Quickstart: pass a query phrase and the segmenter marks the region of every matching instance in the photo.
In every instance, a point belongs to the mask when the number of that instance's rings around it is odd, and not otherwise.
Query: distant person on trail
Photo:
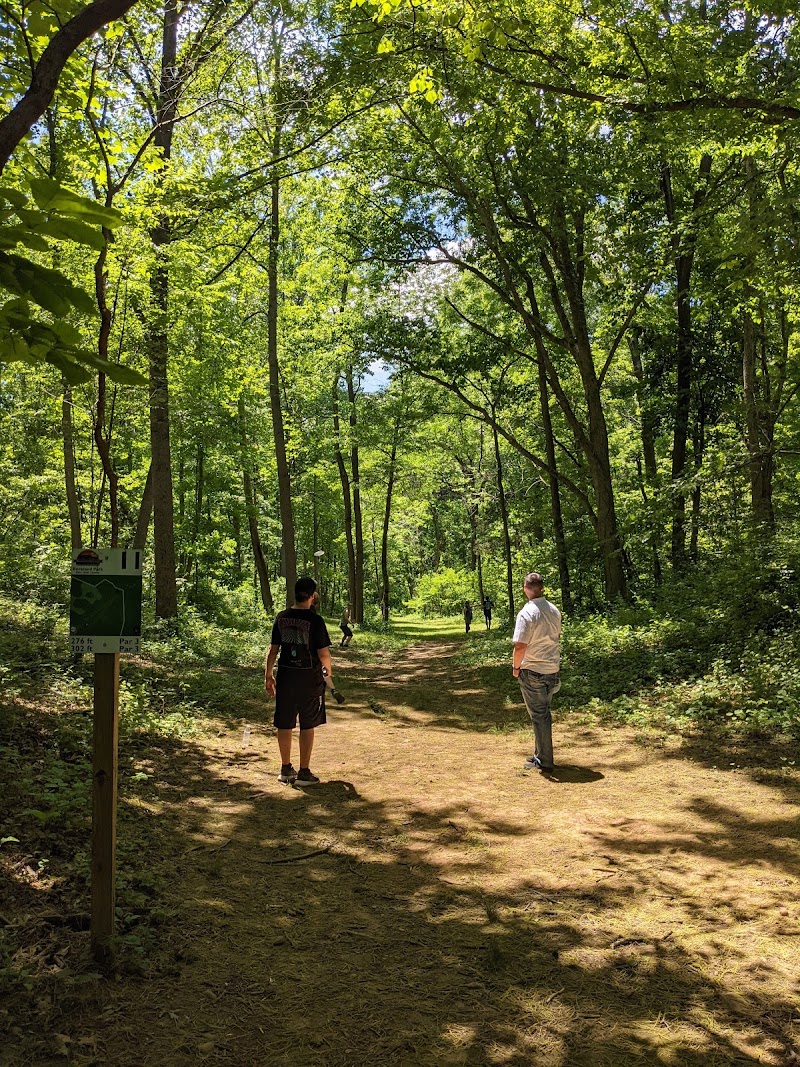
[[[560,689],[560,656],[561,614],[558,608],[544,597],[544,581],[541,574],[532,571],[524,578],[524,590],[527,602],[517,616],[513,639],[512,673],[519,681],[523,698],[532,723],[534,735],[534,754],[523,764],[523,769],[551,773],[554,768],[551,705],[553,695]]]
[[[485,596],[482,602],[483,611],[485,619],[486,629],[491,630],[492,613],[494,605],[493,601],[487,596]]]
[[[273,722],[277,730],[281,762],[280,783],[307,785],[319,783],[320,779],[311,772],[310,761],[316,728],[326,722],[324,668],[332,685],[331,641],[324,621],[314,608],[318,598],[316,582],[311,577],[301,577],[295,584],[295,601],[292,607],[279,613],[274,622],[265,664],[264,682],[267,693],[277,698]],[[292,734],[299,717],[299,771],[294,770],[291,760]],[[278,665],[277,680],[273,673],[276,660]]]
[[[465,632],[467,635],[470,631],[470,627],[473,619],[473,611],[470,600],[464,601],[463,613],[465,625]]]
[[[340,625],[343,635],[340,644],[340,648],[348,648],[353,635],[353,631],[350,625],[351,617],[349,604],[343,610]]]

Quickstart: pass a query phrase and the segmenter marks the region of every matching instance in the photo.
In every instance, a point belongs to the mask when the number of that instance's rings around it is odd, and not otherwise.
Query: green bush
[[[468,571],[445,568],[430,574],[423,575],[417,583],[415,596],[408,600],[406,607],[410,614],[417,614],[427,617],[439,616],[444,617],[458,614],[462,611],[465,600],[472,600],[473,610],[477,612],[477,593],[474,574]]]

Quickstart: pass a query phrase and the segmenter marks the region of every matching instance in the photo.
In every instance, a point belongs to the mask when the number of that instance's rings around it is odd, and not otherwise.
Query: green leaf
[[[89,246],[99,251],[105,247],[105,239],[101,229],[89,225],[76,219],[52,217],[39,227],[39,231],[57,239],[73,241],[77,243]]]
[[[46,252],[50,250],[50,246],[44,238],[33,232],[26,226],[17,225],[0,227],[0,248],[12,248],[19,244],[23,244],[26,249]]]
[[[90,351],[83,350],[80,357],[82,362],[87,364],[99,372],[106,374],[109,378],[122,384],[139,385],[144,385],[148,384],[146,377],[131,368],[105,360]]]
[[[54,315],[64,316],[74,308],[86,314],[96,313],[96,306],[91,296],[73,284],[61,273],[32,262],[12,253],[0,252],[0,286],[13,294],[29,299]]]
[[[74,385],[81,384],[92,379],[92,374],[90,370],[62,352],[53,351],[45,358],[46,362],[56,367],[63,375],[69,384]]]
[[[32,353],[24,336],[0,330],[0,362],[6,363],[19,362],[34,364],[41,361]]]
[[[15,208],[25,208],[27,204],[27,196],[18,190],[6,188],[0,190],[0,198],[6,201]]]
[[[0,839],[0,846],[1,846],[7,843],[19,843],[19,839],[15,837],[11,836],[7,836]]]
[[[112,229],[118,227],[122,221],[122,214],[115,209],[104,207],[91,200],[64,188],[50,178],[30,178],[29,185],[36,203],[44,211],[54,211],[74,217],[79,217],[88,223],[92,223]]]

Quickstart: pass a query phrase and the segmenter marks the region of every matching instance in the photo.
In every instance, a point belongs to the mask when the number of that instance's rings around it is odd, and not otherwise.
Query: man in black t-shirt
[[[264,682],[268,694],[277,698],[273,722],[277,730],[282,765],[278,780],[285,783],[314,784],[320,781],[310,770],[310,759],[314,741],[314,729],[326,722],[324,668],[332,684],[331,643],[324,620],[313,608],[318,598],[314,578],[302,577],[295,584],[295,602],[292,607],[278,614],[273,625],[271,640],[266,659]],[[296,772],[291,762],[292,733],[299,717],[299,731],[300,770]],[[273,673],[276,660],[278,665],[277,680]]]

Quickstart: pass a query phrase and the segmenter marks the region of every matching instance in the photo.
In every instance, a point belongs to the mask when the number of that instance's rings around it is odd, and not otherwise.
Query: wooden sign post
[[[112,966],[115,909],[116,837],[120,653],[138,653],[140,649],[142,578],[141,551],[117,549],[104,550],[84,549],[73,555],[70,614],[71,647],[73,652],[95,654],[94,686],[91,899],[91,951],[95,962],[105,967]]]
[[[119,653],[100,653],[95,655],[94,682],[94,718],[92,820],[91,904],[91,951],[95,962],[105,967],[113,964],[113,943],[115,908],[116,834],[118,735]]]

